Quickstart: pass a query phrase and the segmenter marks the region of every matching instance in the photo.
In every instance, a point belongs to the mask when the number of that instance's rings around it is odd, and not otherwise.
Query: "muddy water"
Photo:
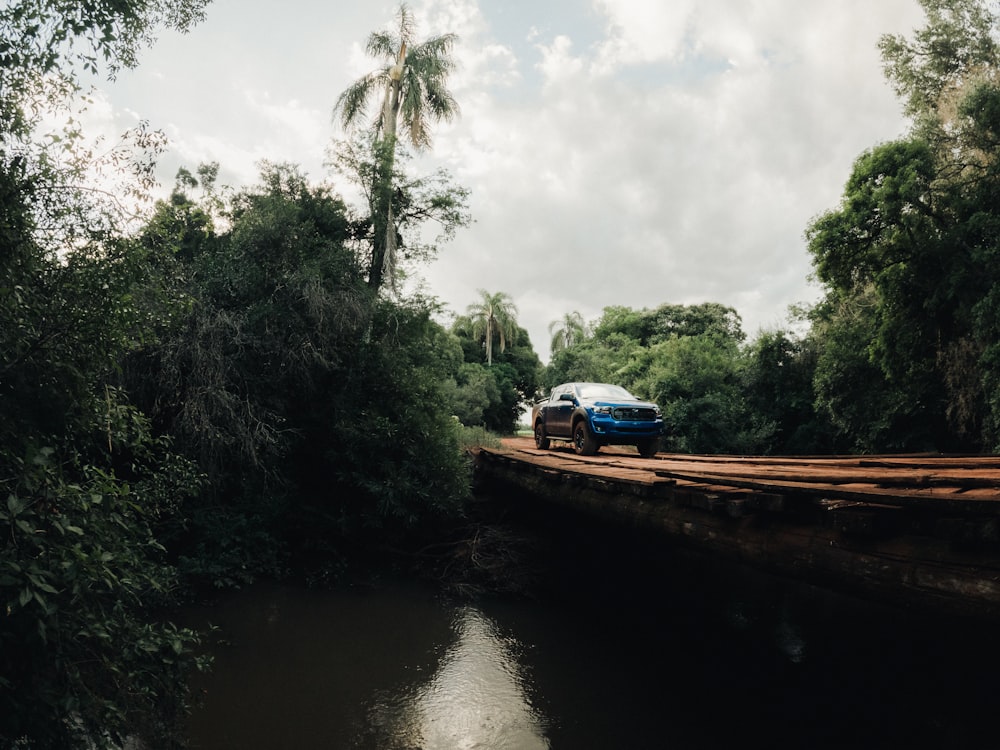
[[[203,706],[192,719],[191,736],[195,746],[207,748],[373,748],[547,748],[545,718],[533,704],[535,690],[524,646],[515,633],[475,606],[445,602],[428,587],[420,584],[386,583],[367,591],[322,592],[263,584],[225,600],[206,613],[228,641],[217,649],[214,672],[199,684]]]
[[[740,570],[690,560],[648,561],[630,548],[603,544],[598,536],[552,543],[535,597],[482,597],[473,601],[451,599],[422,583],[384,579],[365,587],[330,592],[262,584],[229,597],[196,617],[213,621],[227,641],[216,649],[216,669],[198,685],[205,703],[192,718],[190,734],[194,747],[217,749],[491,750],[760,747],[858,748],[991,747],[1000,689],[1000,652],[990,629],[890,610]]]

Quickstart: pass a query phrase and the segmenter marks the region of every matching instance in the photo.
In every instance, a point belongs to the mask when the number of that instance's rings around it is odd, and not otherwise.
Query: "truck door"
[[[547,416],[548,430],[549,434],[564,437],[570,437],[572,415],[575,408],[573,401],[559,400],[562,394],[574,395],[572,386],[563,386],[556,389],[552,395],[553,402],[549,406],[549,412]]]

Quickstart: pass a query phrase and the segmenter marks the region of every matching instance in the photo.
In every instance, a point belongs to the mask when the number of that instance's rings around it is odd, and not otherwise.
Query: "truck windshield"
[[[619,386],[608,384],[584,384],[579,387],[580,397],[588,399],[607,398],[631,400],[637,400],[628,391]]]

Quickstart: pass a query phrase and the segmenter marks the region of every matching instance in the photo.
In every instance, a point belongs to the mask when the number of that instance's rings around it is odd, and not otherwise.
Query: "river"
[[[193,616],[219,626],[214,669],[195,684],[203,703],[190,720],[192,746],[209,750],[343,749],[360,750],[579,750],[728,748],[738,746],[789,748],[995,747],[995,714],[1000,691],[1000,653],[989,627],[931,618],[850,599],[750,571],[690,558],[647,554],[643,547],[595,528],[550,529],[536,538],[538,579],[527,595],[484,595],[457,599],[422,581],[387,574],[333,591],[263,583],[226,597]]]

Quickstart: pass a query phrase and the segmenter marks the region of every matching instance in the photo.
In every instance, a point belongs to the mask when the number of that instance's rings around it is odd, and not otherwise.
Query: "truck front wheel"
[[[598,451],[598,446],[589,429],[585,420],[581,420],[575,426],[573,432],[573,441],[574,449],[577,454],[587,456],[593,455]]]
[[[534,437],[536,448],[540,450],[547,450],[551,444],[545,433],[543,423],[539,421],[535,424],[534,431]]]

